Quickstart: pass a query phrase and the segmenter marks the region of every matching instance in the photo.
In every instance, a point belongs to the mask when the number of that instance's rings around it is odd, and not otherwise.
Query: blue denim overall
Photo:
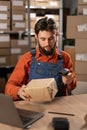
[[[32,56],[32,62],[30,68],[29,80],[35,79],[48,78],[55,78],[55,79],[57,83],[58,88],[58,92],[56,96],[62,96],[62,77],[60,73],[59,75],[59,71],[61,71],[63,66],[63,64],[62,55],[59,55],[62,57],[58,58],[58,62],[56,63],[42,62],[40,62],[35,59],[35,54],[34,56],[35,50],[34,52],[32,51],[31,50]],[[60,52],[61,54],[61,51]]]

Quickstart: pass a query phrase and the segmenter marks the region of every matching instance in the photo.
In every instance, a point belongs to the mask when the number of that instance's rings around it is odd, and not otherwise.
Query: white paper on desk
[[[27,85],[25,89],[25,90],[31,97],[30,101],[37,101],[42,102],[49,101],[53,100],[55,96],[58,91],[57,85],[55,79],[53,78],[46,78],[44,79],[35,79],[30,81]]]

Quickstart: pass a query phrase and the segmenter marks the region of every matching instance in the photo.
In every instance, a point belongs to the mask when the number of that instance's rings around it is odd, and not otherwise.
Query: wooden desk
[[[16,107],[21,108],[23,108],[29,110],[33,110],[40,111],[44,113],[44,117],[39,120],[33,124],[29,130],[53,130],[52,123],[52,118],[55,117],[65,117],[69,120],[70,124],[70,129],[68,130],[80,130],[83,125],[84,127],[85,122],[84,118],[87,113],[87,94],[84,94],[80,95],[68,96],[57,98],[53,101],[48,103],[32,103],[23,101],[19,101],[15,103]],[[53,111],[67,113],[75,114],[75,116],[60,115],[56,114],[49,114],[48,111]],[[87,124],[86,127],[83,129],[81,130],[87,130]]]

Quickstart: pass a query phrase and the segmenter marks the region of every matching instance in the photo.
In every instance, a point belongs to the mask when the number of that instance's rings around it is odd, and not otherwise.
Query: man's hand
[[[30,95],[25,92],[25,90],[26,86],[24,84],[19,90],[17,94],[21,99],[26,100],[30,100],[31,96],[30,98]]]
[[[72,73],[68,73],[66,76],[62,76],[62,82],[66,85],[67,84],[68,85],[73,82],[73,78]]]

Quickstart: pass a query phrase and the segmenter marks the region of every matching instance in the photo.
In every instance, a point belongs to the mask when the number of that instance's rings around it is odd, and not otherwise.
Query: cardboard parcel
[[[58,91],[57,85],[55,79],[53,78],[46,78],[44,79],[34,79],[30,81],[27,85],[25,89],[26,93],[28,93],[31,97],[30,101],[39,102],[44,102],[53,100],[55,96]]]

